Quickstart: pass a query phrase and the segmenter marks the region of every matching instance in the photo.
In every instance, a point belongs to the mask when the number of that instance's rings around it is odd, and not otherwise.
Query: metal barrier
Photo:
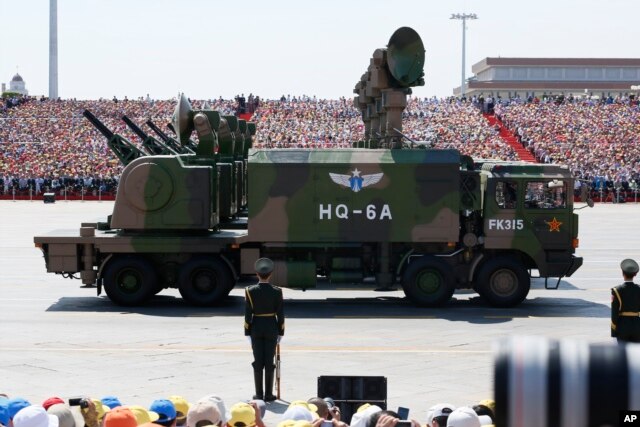
[[[111,191],[104,191],[99,187],[91,187],[81,186],[78,190],[76,186],[67,186],[54,188],[44,187],[37,191],[32,186],[21,190],[13,186],[7,189],[0,190],[0,200],[43,200],[43,194],[50,191],[56,193],[66,201],[74,200],[89,201],[106,201],[115,200],[115,196],[117,192],[117,186]],[[640,189],[631,189],[627,190],[619,189],[592,189],[590,194],[595,203],[638,203]],[[579,202],[580,198],[578,194],[574,194],[574,201]]]
[[[608,189],[599,188],[601,189],[592,189],[590,194],[595,203],[638,203],[638,194],[640,193],[640,189],[633,189],[625,190],[620,188]],[[580,201],[579,197],[576,196],[575,201]]]
[[[55,193],[63,200],[70,201],[76,200],[85,201],[108,201],[115,200],[116,191],[103,191],[100,189],[95,189],[95,194],[91,194],[85,186],[79,190],[75,190],[71,187],[60,187],[54,190],[52,188],[50,191]],[[25,201],[38,201],[44,199],[44,193],[49,191],[42,190],[43,191],[37,192],[31,188],[22,190],[14,188],[12,188],[4,192],[0,192],[0,200]]]

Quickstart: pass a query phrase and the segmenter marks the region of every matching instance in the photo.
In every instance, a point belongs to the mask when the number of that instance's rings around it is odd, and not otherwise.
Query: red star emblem
[[[550,226],[549,231],[552,232],[557,231],[555,232],[560,232],[560,227],[563,223],[559,221],[554,217],[552,221],[543,221],[548,225]]]

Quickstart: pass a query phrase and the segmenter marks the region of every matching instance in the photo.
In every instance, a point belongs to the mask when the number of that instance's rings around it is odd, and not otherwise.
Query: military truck
[[[366,72],[356,86],[356,100],[366,124],[365,139],[348,149],[251,149],[255,125],[208,109],[194,110],[182,94],[172,120],[178,143],[194,145],[194,152],[147,155],[120,136],[102,128],[112,148],[125,164],[113,211],[105,222],[83,223],[78,229],[33,238],[44,255],[47,271],[72,277],[79,272],[83,283],[105,290],[110,299],[121,305],[140,305],[164,288],[177,288],[188,303],[202,306],[222,303],[241,276],[253,274],[253,264],[260,256],[274,259],[274,284],[301,289],[313,288],[321,276],[335,283],[360,283],[372,276],[380,288],[391,288],[399,284],[409,299],[418,306],[438,306],[446,303],[457,289],[473,288],[492,305],[506,308],[521,303],[529,293],[531,274],[536,271],[541,278],[559,278],[550,288],[557,287],[562,277],[571,276],[583,263],[575,254],[578,243],[578,218],[573,205],[573,179],[568,167],[474,159],[450,149],[440,150],[402,139],[401,114],[412,87],[423,83],[424,46],[414,30],[404,27],[394,33],[386,49],[376,49]],[[105,126],[89,113],[85,114],[99,128]],[[164,147],[159,143],[147,141],[146,146]],[[195,130],[199,142],[189,140]]]

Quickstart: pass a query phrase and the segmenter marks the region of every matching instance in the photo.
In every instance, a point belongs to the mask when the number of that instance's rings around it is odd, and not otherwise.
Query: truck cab
[[[567,167],[555,165],[531,165],[519,163],[484,163],[481,168],[481,176],[484,189],[483,230],[485,257],[504,259],[506,264],[517,263],[527,270],[529,276],[531,270],[538,270],[539,276],[546,279],[551,277],[560,278],[571,275],[582,265],[582,258],[575,257],[574,253],[578,245],[578,215],[573,212],[573,179]],[[502,293],[505,298],[509,292],[509,277],[516,279],[518,275],[523,275],[522,270],[491,280],[487,285],[485,278],[479,280],[482,286],[495,288],[492,293]]]

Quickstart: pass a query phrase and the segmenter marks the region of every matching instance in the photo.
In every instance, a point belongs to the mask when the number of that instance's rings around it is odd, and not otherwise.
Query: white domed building
[[[19,93],[25,96],[28,95],[28,91],[26,88],[25,83],[22,77],[17,73],[13,77],[9,84],[9,92],[14,92]]]

